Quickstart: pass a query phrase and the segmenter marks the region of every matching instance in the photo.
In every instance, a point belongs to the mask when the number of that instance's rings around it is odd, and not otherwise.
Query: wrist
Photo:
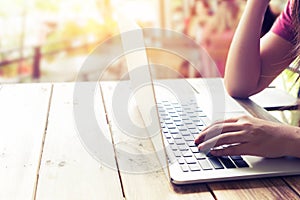
[[[291,133],[292,137],[288,139],[291,141],[287,141],[287,146],[285,148],[285,155],[287,156],[291,156],[300,158],[300,127],[294,127],[290,126],[292,127],[285,127],[283,134],[286,134],[287,132]]]

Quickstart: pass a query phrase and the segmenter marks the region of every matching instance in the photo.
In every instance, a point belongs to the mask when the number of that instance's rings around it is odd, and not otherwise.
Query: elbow
[[[250,96],[252,95],[248,93],[243,91],[232,89],[227,89],[227,93],[232,97],[234,98],[245,99],[249,97]]]
[[[225,87],[227,91],[227,92],[231,97],[236,98],[245,99],[252,95],[252,93],[246,89],[242,87],[233,85],[228,83],[225,80]]]

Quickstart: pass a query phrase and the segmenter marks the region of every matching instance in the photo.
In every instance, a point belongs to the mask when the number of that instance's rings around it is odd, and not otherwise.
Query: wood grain
[[[17,84],[15,85],[0,85],[0,122],[1,120],[0,132],[0,199],[33,199],[34,197],[36,185],[37,175],[42,148],[43,138],[45,131],[51,88],[51,84]]]
[[[74,120],[74,110],[73,106],[84,106],[85,101],[73,100],[74,84],[69,83],[67,84],[54,84],[53,92],[46,137],[42,159],[36,199],[88,199],[123,199],[122,190],[119,179],[117,170],[112,168],[107,167],[96,159],[92,154],[89,154],[88,149],[82,142],[79,134],[85,134],[85,132],[79,133]],[[101,102],[101,98],[99,88],[93,88],[93,84],[82,84],[84,91],[82,95],[95,94],[95,113],[99,118],[99,122],[102,126],[106,126],[105,116]],[[88,132],[94,131],[94,126],[90,125],[89,120],[81,122],[82,127],[83,126],[81,130]],[[114,160],[113,147],[105,149],[106,155]],[[86,115],[84,118],[89,119],[90,116]]]
[[[226,182],[214,183],[209,184],[209,186],[213,191],[217,199],[263,199],[267,199],[265,200],[272,199],[299,199],[299,196],[289,188],[284,181],[280,178],[270,178],[268,179],[245,180],[237,181],[230,181]]]
[[[286,181],[289,186],[298,194],[298,195],[300,199],[300,176],[290,176],[288,177],[284,177],[284,181]]]

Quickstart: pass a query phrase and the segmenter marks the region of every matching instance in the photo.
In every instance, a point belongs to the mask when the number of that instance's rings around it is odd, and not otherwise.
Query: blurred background
[[[77,73],[84,60],[95,47],[118,33],[116,14],[117,9],[136,21],[142,27],[160,28],[173,30],[187,35],[204,48],[217,65],[221,76],[223,76],[228,49],[232,38],[245,4],[246,0],[87,0],[83,1],[79,0],[12,0],[0,2],[0,24],[1,28],[0,35],[0,82],[28,82],[37,81],[41,82],[48,81],[54,82],[59,81],[74,81]],[[149,57],[155,61],[160,60],[171,68],[179,71],[183,77],[190,77],[199,76],[190,71],[189,63],[169,55],[164,56],[159,52],[148,50]],[[274,0],[270,6],[262,34],[268,30],[277,16],[284,7],[286,0]],[[106,74],[106,79],[117,79],[121,69],[120,64],[116,67],[110,73]],[[180,48],[186,48],[183,43],[171,41]],[[102,58],[113,52],[112,48],[110,52],[103,52]]]
[[[185,34],[206,50],[214,62],[219,72],[217,76],[223,76],[228,50],[235,30],[245,6],[246,0],[84,0],[12,0],[8,1],[0,1],[0,83],[49,82],[60,82],[75,81],[79,70],[90,53],[100,44],[118,33],[116,18],[116,9],[120,10],[134,20],[142,27],[160,28],[172,30]],[[152,50],[146,50],[151,63],[160,63],[178,72],[176,76],[168,71],[160,71],[160,78],[198,77],[202,76],[195,71],[189,62],[178,56]],[[297,96],[299,91],[299,74],[287,69],[274,83],[277,87],[282,88],[292,95]],[[272,0],[266,13],[263,25],[262,36],[269,30],[276,18],[283,9],[288,0]],[[102,78],[104,80],[117,80],[124,72],[124,61],[115,61]],[[197,49],[193,49],[189,46],[169,38],[173,46],[197,53]],[[114,52],[112,43],[105,51],[99,52],[99,62]],[[80,79],[86,81],[93,80],[94,70],[86,72]]]

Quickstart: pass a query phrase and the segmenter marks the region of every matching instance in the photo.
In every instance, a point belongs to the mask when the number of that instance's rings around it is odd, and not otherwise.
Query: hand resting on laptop
[[[300,145],[300,132],[299,128],[277,123],[271,122],[248,116],[243,116],[241,117],[228,119],[224,121],[214,123],[203,130],[198,136],[195,141],[199,149],[205,151],[210,150],[211,154],[216,156],[233,155],[252,155],[272,158],[276,157],[289,156],[300,157],[300,153],[298,148]],[[221,148],[215,148],[224,145],[228,145],[227,147]]]

